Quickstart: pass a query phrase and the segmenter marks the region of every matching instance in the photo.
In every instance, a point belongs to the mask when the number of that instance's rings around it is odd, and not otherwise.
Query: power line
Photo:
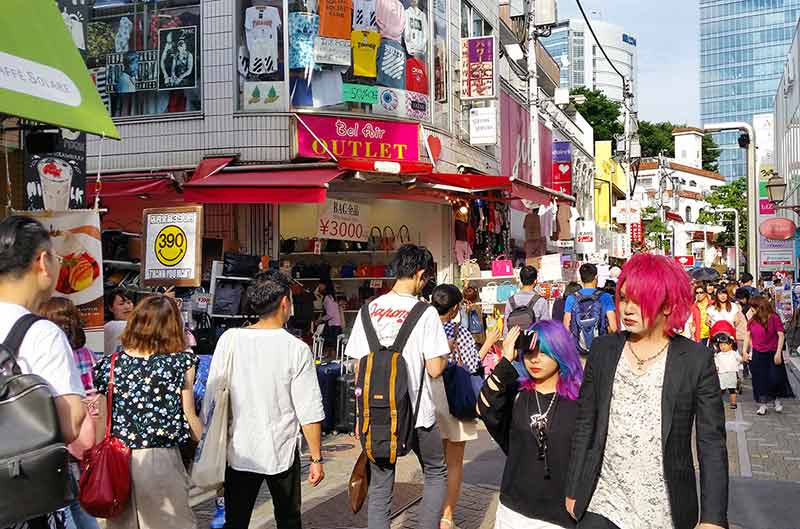
[[[623,93],[627,93],[627,82],[625,77],[617,68],[611,60],[597,37],[593,28],[585,12],[580,0],[576,0],[577,5],[590,32],[595,42],[612,69],[622,78],[623,86]]]

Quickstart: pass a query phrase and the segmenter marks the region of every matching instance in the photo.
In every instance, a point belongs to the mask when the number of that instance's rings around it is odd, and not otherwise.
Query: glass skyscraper
[[[774,111],[774,94],[782,75],[787,52],[791,43],[800,11],[800,0],[700,0],[700,104],[701,120],[703,124],[737,121],[752,123],[752,115]],[[728,132],[715,135],[715,139],[722,149],[719,161],[719,172],[729,180],[747,175],[746,152],[737,145],[738,132]]]

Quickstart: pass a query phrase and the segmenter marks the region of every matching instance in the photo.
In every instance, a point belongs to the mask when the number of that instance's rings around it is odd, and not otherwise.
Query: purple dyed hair
[[[666,335],[673,336],[678,329],[682,329],[689,316],[693,300],[691,282],[689,276],[675,261],[663,256],[648,254],[636,254],[624,265],[618,281],[616,295],[617,316],[619,320],[620,293],[624,287],[626,296],[640,306],[645,326],[651,326],[661,312],[666,312]]]
[[[559,367],[559,380],[557,384],[557,392],[559,396],[571,400],[577,399],[583,378],[583,369],[577,349],[572,336],[561,322],[553,320],[542,320],[535,323],[530,330],[537,332],[538,336],[538,347],[541,352],[556,361]],[[525,371],[528,376],[522,376],[519,381],[522,389],[531,391],[535,389],[535,380]]]

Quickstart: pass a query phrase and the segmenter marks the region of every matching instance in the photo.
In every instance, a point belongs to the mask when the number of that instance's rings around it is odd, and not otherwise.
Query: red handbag
[[[104,518],[112,518],[121,513],[128,504],[131,488],[130,466],[131,462],[131,450],[122,440],[111,435],[111,427],[114,384],[114,368],[119,353],[112,355],[107,397],[107,413],[105,438],[83,454],[79,501],[84,510],[92,516]]]

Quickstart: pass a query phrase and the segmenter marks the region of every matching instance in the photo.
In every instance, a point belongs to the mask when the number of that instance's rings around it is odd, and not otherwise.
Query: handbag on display
[[[368,460],[366,453],[362,450],[355,464],[348,482],[348,493],[351,509],[354,514],[358,513],[361,509],[366,499],[369,487],[370,475]]]
[[[386,266],[380,264],[376,265],[371,265],[371,277],[382,278],[386,277]]]
[[[519,289],[516,285],[507,281],[498,286],[497,291],[497,299],[498,303],[503,303],[509,300],[513,295],[517,293]]]
[[[290,238],[288,239],[281,239],[280,244],[281,254],[289,254],[294,253],[296,240],[295,238]]]
[[[118,353],[114,353],[111,359],[107,398],[106,430],[104,439],[85,452],[81,465],[81,474],[79,486],[79,500],[82,508],[93,517],[112,518],[119,514],[126,508],[130,498],[131,486],[131,449],[121,440],[111,434],[114,385],[114,371]]]
[[[481,278],[481,270],[476,259],[471,259],[464,262],[461,266],[461,279]]]
[[[368,250],[375,251],[381,250],[383,245],[383,234],[380,228],[374,225],[370,230],[370,232],[367,244]]]
[[[340,271],[340,278],[354,278],[356,275],[356,265],[352,263],[346,263],[341,266]]]
[[[225,354],[223,372],[213,394],[211,404],[206,408],[209,410],[206,425],[197,448],[191,475],[192,483],[199,488],[205,490],[218,488],[224,481],[227,458],[228,426],[230,409],[229,404],[229,393],[232,359],[236,335],[235,333]]]
[[[366,264],[362,264],[357,267],[356,272],[356,277],[363,278],[369,277],[371,272],[371,268],[370,265]]]
[[[221,282],[217,284],[215,292],[213,308],[213,313],[220,315],[237,315],[240,308],[243,287],[239,283],[231,282]]]
[[[311,251],[312,247],[312,243],[310,239],[306,238],[297,238],[295,245],[295,252],[300,253],[305,253]]]
[[[502,313],[496,305],[491,314],[486,316],[486,330],[492,329],[500,325],[502,332],[503,318],[504,320],[503,311]]]
[[[196,327],[193,331],[196,343],[194,350],[197,355],[212,355],[216,346],[217,340],[217,336],[210,317],[207,313],[204,312],[199,314]]]
[[[495,282],[491,282],[486,285],[480,290],[480,296],[483,301],[487,303],[498,303],[498,286]]]
[[[512,276],[514,273],[513,262],[509,259],[506,258],[505,254],[499,254],[492,262],[492,276],[496,277],[501,276]]]
[[[398,238],[397,243],[398,250],[403,245],[412,243],[410,232],[408,226],[404,224],[399,229],[397,235]]]
[[[344,251],[341,240],[328,239],[324,245],[324,252],[337,252]]]
[[[223,256],[223,275],[228,276],[247,277],[251,277],[258,273],[261,260],[260,256],[255,256],[237,253],[225,252]]]
[[[395,244],[396,238],[394,230],[389,226],[384,227],[382,234],[383,236],[382,250],[387,251],[391,251],[395,249]]]

